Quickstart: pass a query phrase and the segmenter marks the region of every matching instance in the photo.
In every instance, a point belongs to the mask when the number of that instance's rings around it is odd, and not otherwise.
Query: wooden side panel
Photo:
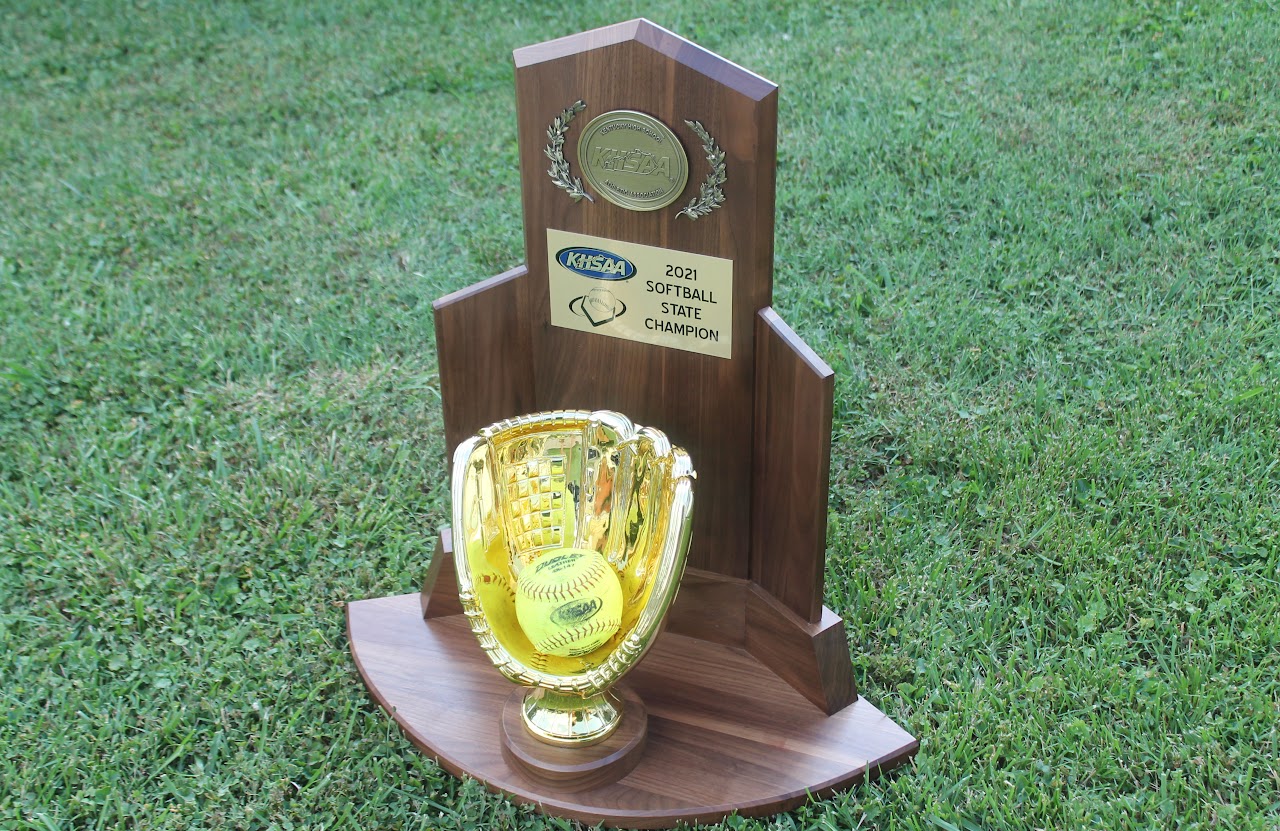
[[[858,699],[843,620],[824,606],[819,621],[811,623],[802,620],[768,593],[753,584],[747,596],[747,651],[824,712],[833,715]]]
[[[446,444],[446,459],[451,459],[453,450],[465,439],[483,427],[506,418],[535,411],[534,374],[530,354],[528,320],[524,310],[527,303],[527,269],[521,266],[439,299],[433,304]]]
[[[529,287],[528,308],[537,383],[537,409],[614,408],[642,424],[658,427],[689,452],[699,473],[690,566],[745,579],[749,561],[754,315],[771,301],[778,89],[773,84],[643,19],[519,50],[515,54],[522,185]],[[549,228],[730,259],[734,262],[732,360],[723,359],[551,326],[546,232]],[[577,138],[593,117],[618,108],[643,111],[667,124],[684,144],[690,163],[690,182],[680,201],[659,211],[637,212],[610,204],[603,197],[575,202],[548,177],[547,129],[560,113],[580,98],[587,106],[566,131],[564,154],[577,176]],[[684,121],[698,120],[726,153],[725,205],[695,221],[678,216],[710,171],[700,140]]]
[[[751,579],[808,622],[817,623],[822,614],[834,380],[833,371],[769,308],[759,313],[756,325],[757,380],[755,402],[754,479],[751,536]]]
[[[757,660],[820,709],[829,714],[835,713],[852,703],[857,697],[847,639],[842,619],[829,609],[821,607],[818,621],[807,621],[762,588],[751,581],[691,569],[686,570],[679,594],[668,615],[665,631],[748,651]]]
[[[427,619],[462,614],[463,610],[459,596],[453,550],[451,529],[446,527],[441,529],[433,556],[424,579],[420,594],[420,601],[423,618]]]

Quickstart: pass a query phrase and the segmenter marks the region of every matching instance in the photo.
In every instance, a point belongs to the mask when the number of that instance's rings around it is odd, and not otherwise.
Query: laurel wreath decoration
[[[699,195],[677,214],[695,220],[710,213],[721,206],[724,202],[725,198],[722,186],[727,180],[725,160],[725,153],[699,122],[686,120],[685,123],[702,139],[705,156],[712,170],[700,186]]]
[[[547,129],[547,134],[549,143],[544,152],[552,163],[548,172],[555,185],[564,191],[576,201],[580,201],[584,197],[589,201],[594,202],[593,198],[583,190],[580,178],[571,176],[570,166],[563,153],[565,135],[572,120],[585,109],[585,102],[578,100],[568,108],[562,111]]]

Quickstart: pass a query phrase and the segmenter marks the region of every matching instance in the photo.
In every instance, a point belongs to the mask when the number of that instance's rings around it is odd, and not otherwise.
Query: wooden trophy
[[[533,412],[610,410],[659,429],[687,451],[697,473],[687,565],[663,632],[627,678],[626,696],[640,701],[648,721],[614,752],[559,748],[529,764],[503,720],[513,689],[476,642],[459,599],[451,532],[442,530],[420,594],[358,601],[347,606],[350,647],[369,690],[418,746],[449,770],[553,815],[615,826],[651,828],[784,811],[910,760],[919,742],[856,692],[844,622],[822,604],[834,373],[771,309],[777,114],[776,85],[643,19],[520,49],[514,52],[527,264],[440,299],[434,305],[446,442],[450,452],[487,426]]]

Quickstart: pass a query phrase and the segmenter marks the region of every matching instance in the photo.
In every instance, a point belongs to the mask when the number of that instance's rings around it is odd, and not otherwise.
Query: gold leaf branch
[[[686,120],[685,123],[701,138],[705,156],[711,167],[711,171],[701,185],[698,196],[679,212],[678,216],[685,216],[693,220],[710,213],[722,205],[725,198],[722,185],[727,181],[725,153],[699,122]]]
[[[565,135],[572,120],[585,109],[585,103],[579,99],[557,116],[547,130],[547,135],[549,143],[544,152],[552,163],[548,172],[555,185],[568,193],[576,202],[584,197],[593,202],[593,198],[583,190],[580,179],[571,175],[570,166],[563,153]]]

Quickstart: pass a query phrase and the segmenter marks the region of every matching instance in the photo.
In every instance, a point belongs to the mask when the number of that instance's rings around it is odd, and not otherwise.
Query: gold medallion
[[[578,142],[579,163],[588,184],[608,201],[625,208],[638,211],[652,211],[668,206],[678,199],[688,181],[688,160],[684,149],[673,132],[659,120],[640,112],[616,110],[597,116],[585,128]]]

